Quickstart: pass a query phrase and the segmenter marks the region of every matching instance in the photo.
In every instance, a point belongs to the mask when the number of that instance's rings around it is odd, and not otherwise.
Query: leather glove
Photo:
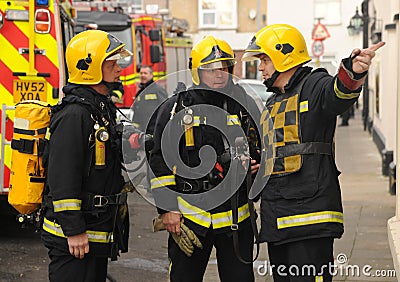
[[[171,235],[174,240],[182,251],[189,257],[191,257],[194,251],[195,247],[202,249],[203,247],[200,241],[193,231],[188,228],[187,226],[182,223],[180,223],[181,231],[181,235],[178,236],[176,233],[171,233]],[[161,214],[153,219],[153,232],[155,232],[165,230],[165,229],[161,216]]]
[[[124,193],[133,192],[140,183],[145,176],[147,174],[143,173],[139,173],[141,174],[136,175],[134,179],[132,181],[134,182],[129,181],[125,183],[120,193]],[[124,219],[125,218],[127,213],[128,213],[128,207],[127,202],[126,204],[120,205],[119,208],[119,212],[121,219]]]

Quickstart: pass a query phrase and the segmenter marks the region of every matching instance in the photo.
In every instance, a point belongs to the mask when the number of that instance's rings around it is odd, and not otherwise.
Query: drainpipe
[[[361,8],[363,20],[363,49],[368,48],[369,42],[368,43],[369,31],[369,0],[364,0],[361,5]],[[368,125],[369,111],[369,91],[368,76],[367,76],[364,83],[363,90],[363,106],[362,115],[363,119],[364,131],[366,130]]]

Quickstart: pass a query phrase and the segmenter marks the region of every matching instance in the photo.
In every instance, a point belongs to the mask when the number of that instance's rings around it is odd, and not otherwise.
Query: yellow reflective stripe
[[[45,139],[48,140],[50,140],[51,133],[49,128],[47,128],[45,135]]]
[[[323,282],[323,276],[316,276],[315,278],[315,282]]]
[[[240,121],[237,115],[227,115],[227,125],[241,125]]]
[[[305,112],[307,112],[309,110],[308,107],[308,100],[300,102],[300,113]]]
[[[201,226],[208,228],[212,225],[214,230],[215,229],[232,226],[232,210],[229,211],[212,214],[190,204],[181,197],[178,197],[178,203],[179,209],[183,216]],[[238,208],[238,223],[242,222],[250,216],[249,207],[247,203],[246,204]]]
[[[106,243],[113,242],[113,233],[111,232],[97,231],[87,230],[86,232],[88,236],[88,242]],[[49,233],[55,235],[59,237],[67,238],[64,234],[60,225],[47,219],[48,218],[44,218],[43,226],[43,230],[44,230]]]
[[[159,188],[162,187],[170,185],[176,185],[175,178],[175,176],[173,175],[165,175],[167,176],[163,176],[151,179],[151,189]]]
[[[62,199],[64,200],[53,201],[53,204],[54,212],[58,212],[70,210],[77,210],[77,211],[81,210],[81,206],[82,200],[76,199]]]
[[[177,199],[178,201],[178,205],[179,209],[183,216],[201,226],[208,228],[211,226],[211,214],[195,206],[190,205],[189,203],[185,201],[182,197],[178,197]]]
[[[305,214],[282,217],[277,219],[277,225],[278,229],[281,229],[291,227],[301,226],[320,223],[334,222],[343,223],[343,213],[334,211],[323,211],[321,212],[309,213]]]
[[[334,84],[334,90],[337,97],[341,99],[351,99],[358,98],[360,94],[361,93],[349,93],[347,94],[340,91],[337,86],[337,77]]]
[[[104,243],[113,242],[113,234],[112,232],[96,231],[87,230],[86,232],[88,236],[89,241],[91,242]]]
[[[211,215],[213,228],[215,229],[219,228],[228,227],[232,225],[232,210],[229,210],[229,211],[217,213]],[[250,216],[249,207],[247,203],[239,208],[238,209],[238,223],[242,222],[244,220]]]
[[[193,126],[199,126],[200,124],[200,116],[194,116],[193,122]]]
[[[43,226],[43,230],[47,231],[47,232],[57,236],[66,238],[66,237],[63,232],[60,225],[55,223],[56,222],[52,222],[46,218],[44,218]]]
[[[157,100],[158,98],[156,94],[145,94],[145,100]]]

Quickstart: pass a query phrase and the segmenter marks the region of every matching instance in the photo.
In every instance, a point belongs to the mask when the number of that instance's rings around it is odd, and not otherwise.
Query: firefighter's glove
[[[172,237],[180,249],[189,257],[191,257],[194,251],[194,247],[191,240],[188,237],[182,230],[180,235],[178,235],[175,233],[170,233]]]
[[[202,250],[202,245],[200,241],[193,231],[188,228],[187,226],[182,223],[180,224],[181,228],[181,233],[179,236],[175,233],[171,233],[171,235],[174,240],[182,251],[189,257],[191,257],[194,251],[195,247],[201,248]]]
[[[182,223],[180,224],[181,228],[181,232],[185,233],[189,239],[192,243],[193,244],[197,247],[201,249],[203,248],[202,244],[198,238],[193,231],[188,228],[187,226]]]
[[[189,257],[193,254],[195,247],[201,248],[202,250],[202,245],[200,241],[193,231],[188,228],[187,226],[182,223],[180,223],[181,233],[181,235],[177,235],[176,233],[171,233],[171,235],[174,240],[182,251]],[[165,230],[165,227],[162,221],[161,215],[158,216],[153,219],[153,231],[155,232],[163,230]]]

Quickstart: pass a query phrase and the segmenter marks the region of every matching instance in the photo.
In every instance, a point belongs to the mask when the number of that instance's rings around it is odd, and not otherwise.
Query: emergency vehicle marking
[[[13,46],[23,46],[23,48],[29,48],[29,29],[26,22],[7,22],[8,29],[1,34],[4,35],[5,43],[9,44],[7,50],[16,50],[15,55],[9,56],[13,61],[8,63],[11,67],[13,65],[21,67],[21,72],[23,72],[29,68],[28,54],[21,56],[19,56],[18,49]],[[39,34],[41,40],[35,40],[35,49],[41,49],[46,51],[45,55],[36,55],[35,58],[36,63],[35,66],[37,72],[50,73],[58,73],[58,69],[55,65],[57,64],[58,60],[57,48],[49,48],[49,46],[57,46],[57,42],[55,38],[55,28],[52,28],[50,34]],[[58,83],[58,77],[53,77],[51,76],[45,79],[54,87],[57,87]],[[24,56],[28,64],[25,68],[15,62],[15,59],[22,59]],[[51,20],[54,21],[54,15],[50,9]]]
[[[18,54],[18,51],[12,46],[7,46],[8,41],[6,39],[3,43],[3,38],[0,34],[0,45],[5,42],[5,44],[1,46],[6,46],[11,54],[3,58],[1,62],[5,64],[4,67],[0,64],[1,73],[5,76],[9,77],[13,77],[11,69],[7,66],[18,66],[18,71],[22,72],[29,69],[29,65],[28,61]],[[22,96],[33,98],[36,98],[36,95],[28,94],[27,89],[20,94],[22,95],[16,95],[19,96],[15,98],[13,94],[15,90],[15,81],[22,81],[17,79],[19,78],[14,75],[14,79],[7,80],[7,91],[3,93],[8,93],[12,99],[12,101],[10,102],[2,100],[2,103],[5,103],[9,105],[20,101],[19,97]],[[44,78],[36,77],[33,82],[39,82],[44,84],[46,80]],[[49,69],[45,67],[47,66],[43,64],[42,68],[49,72]],[[47,92],[43,97],[47,99]],[[28,81],[24,76],[24,81]],[[55,69],[56,73],[59,70]],[[50,70],[51,71],[55,70]]]
[[[3,52],[0,61],[0,67],[1,81],[0,83],[1,103],[10,106],[25,99],[38,99],[55,103],[57,99],[53,99],[53,88],[58,89],[64,82],[59,79],[63,77],[64,65],[60,61],[63,55],[62,47],[69,37],[68,31],[72,30],[71,18],[59,18],[59,1],[49,1],[48,6],[38,7],[48,12],[50,28],[49,33],[34,32],[34,19],[30,10],[34,1],[18,0],[11,0],[9,1],[0,1],[0,11],[4,17],[4,26],[0,30],[0,47]],[[12,150],[10,146],[6,145],[2,154],[5,162],[3,174],[4,176],[3,187],[0,191],[6,191],[9,184]],[[6,135],[5,141],[12,140],[14,119],[15,113],[11,110],[7,110],[7,119],[1,122],[5,122],[6,128],[5,132],[2,133]],[[6,11],[11,11],[15,13],[24,13],[25,18],[19,20],[5,19]],[[29,53],[33,47],[35,51],[34,62],[29,59],[33,57]],[[64,37],[62,30],[67,32]],[[18,73],[21,75],[16,76],[12,73]],[[37,77],[36,73],[43,74]]]
[[[0,88],[1,97],[2,103],[9,105],[13,103],[13,95],[12,97],[13,84],[11,80],[6,80],[8,81],[1,81],[0,83],[0,87],[3,87],[3,89]],[[11,76],[12,72],[3,62],[3,60],[0,60],[0,72],[4,77],[7,76]],[[4,46],[5,45],[1,45],[2,41],[1,40],[1,36],[0,34],[0,46]]]

